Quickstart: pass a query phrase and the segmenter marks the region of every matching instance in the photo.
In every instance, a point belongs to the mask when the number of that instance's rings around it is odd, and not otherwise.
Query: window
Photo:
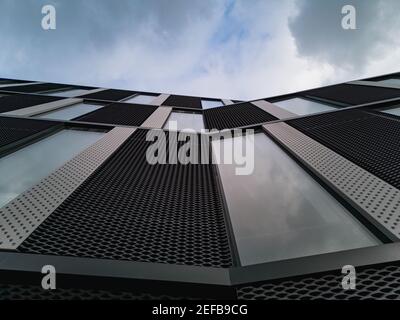
[[[129,103],[146,104],[150,104],[156,97],[157,96],[143,94],[139,94],[129,99],[122,101],[125,102]]]
[[[379,111],[390,114],[400,116],[400,105],[396,105],[398,106],[394,106],[388,109],[382,110],[383,109],[379,110],[378,108],[378,112]]]
[[[49,93],[43,92],[42,94],[59,97],[75,97],[86,94],[88,91],[89,90],[81,89],[72,89],[70,90],[66,90],[51,92],[47,92]]]
[[[83,103],[79,103],[74,105],[68,106],[48,112],[40,114],[35,116],[37,118],[44,118],[62,120],[70,120],[98,109],[102,107],[101,105],[89,104]]]
[[[293,98],[289,99],[275,102],[272,103],[295,114],[300,115],[304,115],[321,112],[326,111],[332,110],[336,109],[333,106],[323,103],[301,98]]]
[[[399,86],[400,88],[400,79],[398,78],[391,78],[387,79],[378,81],[376,81],[382,84],[392,85]]]
[[[218,100],[212,100],[202,99],[201,101],[203,110],[204,109],[207,109],[219,107],[223,105],[222,101]]]
[[[98,132],[75,130],[62,130],[35,143],[31,144],[8,155],[0,158],[0,207],[1,207],[38,182],[69,160],[102,137],[104,133]]]
[[[165,129],[174,130],[178,130],[180,131],[186,129],[192,129],[198,132],[202,129],[204,129],[204,125],[203,118],[202,114],[187,113],[179,112],[171,112],[170,116],[169,116],[168,120],[164,126]]]
[[[262,133],[253,136],[254,142],[254,172],[249,175],[235,175],[235,164],[222,164],[218,165],[240,258],[242,264],[247,265],[312,255],[370,246],[379,244],[378,240],[329,193],[309,175],[289,156],[266,135]],[[231,139],[227,139],[223,141],[213,141],[214,153],[219,144],[222,150]],[[233,139],[244,139],[238,136]]]

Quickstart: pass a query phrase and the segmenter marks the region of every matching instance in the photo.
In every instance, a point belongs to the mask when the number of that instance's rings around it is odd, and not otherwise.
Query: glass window
[[[156,96],[151,95],[139,94],[129,99],[122,101],[124,102],[131,103],[144,104],[148,104],[152,102],[156,97]]]
[[[384,84],[399,86],[400,86],[400,79],[396,78],[389,78],[391,79],[387,79],[378,81],[377,82]]]
[[[88,91],[89,90],[81,89],[74,89],[70,90],[65,90],[61,91],[49,92],[48,93],[44,92],[43,94],[51,96],[64,97],[75,97],[86,94]]]
[[[0,158],[0,207],[1,207],[35,184],[68,161],[80,152],[95,142],[105,134],[101,132],[97,132],[74,130],[62,130],[35,143],[31,144],[8,155]]]
[[[79,103],[69,106],[68,106],[48,112],[40,114],[35,116],[37,118],[44,118],[62,120],[70,120],[98,109],[102,107],[101,105],[83,103]]]
[[[240,258],[243,265],[247,265],[351,249],[376,245],[380,242],[329,193],[309,175],[291,158],[265,134],[261,133],[249,138],[254,142],[254,172],[249,175],[235,175],[235,164],[222,164],[218,165]],[[232,139],[221,141],[213,141],[214,153],[219,145],[225,149]],[[244,139],[238,136],[233,139]]]
[[[398,106],[394,106],[389,109],[381,110],[378,109],[378,111],[380,111],[386,113],[395,115],[400,116],[400,105],[396,105]]]
[[[272,103],[295,114],[300,115],[306,115],[326,111],[334,110],[336,108],[327,104],[306,99],[300,98],[293,98],[289,99],[275,102]]]
[[[204,109],[207,109],[219,107],[223,105],[222,101],[218,100],[212,100],[202,99],[201,101],[203,110]]]
[[[204,129],[204,125],[203,118],[202,114],[187,113],[177,112],[171,112],[170,116],[169,116],[168,120],[164,126],[165,129],[182,131],[186,129],[192,129],[198,132],[202,129]]]

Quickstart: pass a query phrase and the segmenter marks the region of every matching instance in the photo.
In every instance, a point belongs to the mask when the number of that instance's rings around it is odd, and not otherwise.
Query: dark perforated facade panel
[[[28,119],[18,119],[12,118],[0,117],[0,147],[6,146],[21,139],[23,139],[40,132],[48,129],[57,124],[49,121],[40,121]]]
[[[220,130],[229,128],[233,128],[252,125],[266,122],[274,120],[277,120],[277,118],[250,103],[243,103],[241,104],[226,106],[210,109],[204,110],[204,119],[205,125],[207,129],[216,129]]]
[[[373,102],[381,100],[396,98],[400,97],[400,89],[383,88],[371,86],[355,85],[345,84],[336,85],[327,87],[310,90],[302,93],[304,95],[308,95],[324,99],[335,101],[346,104],[351,105],[355,105]]]
[[[63,98],[57,97],[46,96],[30,95],[9,95],[0,97],[0,113],[8,112],[22,108],[28,107],[55,101],[62,99]]]
[[[70,87],[71,86],[63,84],[47,83],[44,83],[40,84],[36,84],[17,86],[10,86],[2,88],[4,90],[17,92],[26,93],[38,93],[38,92],[54,90],[66,88]]]
[[[106,100],[113,101],[120,101],[135,94],[135,92],[134,91],[124,90],[113,89],[109,89],[105,90],[80,96],[81,98],[90,99]]]
[[[289,121],[288,123],[323,144],[385,181],[391,184],[396,188],[400,188],[400,121],[358,110],[351,110],[332,114],[321,115]]]
[[[158,108],[156,107],[147,105],[131,104],[113,103],[83,116],[76,118],[75,120],[88,122],[92,122],[112,124],[120,125],[139,126]]]
[[[342,285],[343,275],[340,270],[322,275],[313,275],[296,278],[292,280],[285,280],[261,283],[242,287],[238,289],[238,298],[249,300],[292,300],[305,299],[309,300],[316,299],[346,300],[355,299],[379,299],[400,300],[400,267],[396,264],[370,267],[363,270],[357,271],[356,290],[343,290]]]
[[[168,106],[185,107],[189,108],[202,109],[201,100],[199,97],[184,96],[178,95],[170,95],[163,103],[162,105]]]
[[[146,142],[146,130],[137,130],[115,153],[32,233],[18,249],[20,252],[56,255],[176,264],[219,267],[229,267],[232,263],[221,197],[217,184],[213,165],[201,164],[162,164],[150,165],[146,159],[146,150],[152,142]]]

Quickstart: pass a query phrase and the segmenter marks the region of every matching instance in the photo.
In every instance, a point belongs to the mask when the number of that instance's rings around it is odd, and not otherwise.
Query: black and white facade
[[[233,100],[8,79],[0,79],[0,299],[336,299],[400,299],[400,73],[246,102]],[[236,175],[233,165],[208,163],[179,163],[149,164],[145,155],[151,143],[145,138],[149,130],[163,130],[168,138],[177,133],[169,127],[170,120],[176,120],[179,131],[185,128],[196,129],[192,135],[213,137],[213,133],[203,133],[201,129],[232,131],[236,129],[254,129],[254,172],[249,175]],[[46,265],[54,266],[57,272],[57,289],[43,290],[41,269]],[[342,288],[343,266],[355,266],[357,289]],[[201,138],[195,145],[199,154],[206,152],[212,158],[214,144],[204,144]]]

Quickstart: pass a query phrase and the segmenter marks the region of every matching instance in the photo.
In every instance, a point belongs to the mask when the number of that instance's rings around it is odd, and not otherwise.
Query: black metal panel
[[[185,107],[189,108],[202,109],[201,100],[201,98],[197,97],[186,96],[178,95],[170,95],[163,103],[162,105],[168,106]]]
[[[400,97],[400,89],[383,88],[379,87],[358,85],[342,84],[331,86],[310,90],[304,92],[301,94],[339,102],[351,105],[355,105],[373,102],[376,101],[383,100]]]
[[[289,124],[353,162],[385,181],[400,189],[400,121],[386,117],[359,110],[350,110],[341,112],[324,114],[288,121]]]
[[[89,94],[79,96],[79,97],[87,99],[110,100],[108,101],[119,101],[128,97],[131,96],[137,92],[133,91],[125,90],[112,89],[108,89],[106,90],[105,90]]]
[[[238,299],[277,300],[320,299],[346,300],[355,299],[375,299],[396,300],[400,300],[400,266],[396,263],[383,266],[375,266],[366,268],[362,270],[356,269],[356,290],[344,290],[341,283],[344,276],[340,270],[318,275],[312,275],[285,280],[259,283],[238,288]]]
[[[112,103],[111,104],[75,119],[73,119],[77,121],[92,122],[113,124],[120,125],[139,126],[158,108],[155,106],[135,104]]]
[[[23,93],[38,93],[38,92],[54,90],[66,88],[71,87],[71,86],[63,84],[49,83],[42,83],[40,84],[23,85],[19,86],[9,86],[2,88],[4,90]]]
[[[146,159],[146,150],[152,142],[145,141],[147,130],[138,129],[110,159],[109,159],[43,222],[17,249],[22,252],[69,256],[189,265],[219,267],[230,267],[232,262],[222,203],[212,165],[202,164],[164,164],[150,165]]]
[[[23,139],[36,134],[40,132],[48,129],[58,124],[50,121],[41,121],[29,119],[21,119],[4,117],[0,117],[0,148],[8,145],[19,140]]]
[[[257,107],[250,103],[243,103],[234,105],[226,106],[204,110],[204,117],[205,125],[207,129],[216,129],[220,130],[229,128],[233,128],[245,126],[262,123],[274,120],[277,120],[277,118]]]
[[[14,95],[11,95],[0,97],[0,113],[8,112],[22,108],[28,107],[55,101],[63,99],[59,97],[43,96],[24,94],[18,94]]]

